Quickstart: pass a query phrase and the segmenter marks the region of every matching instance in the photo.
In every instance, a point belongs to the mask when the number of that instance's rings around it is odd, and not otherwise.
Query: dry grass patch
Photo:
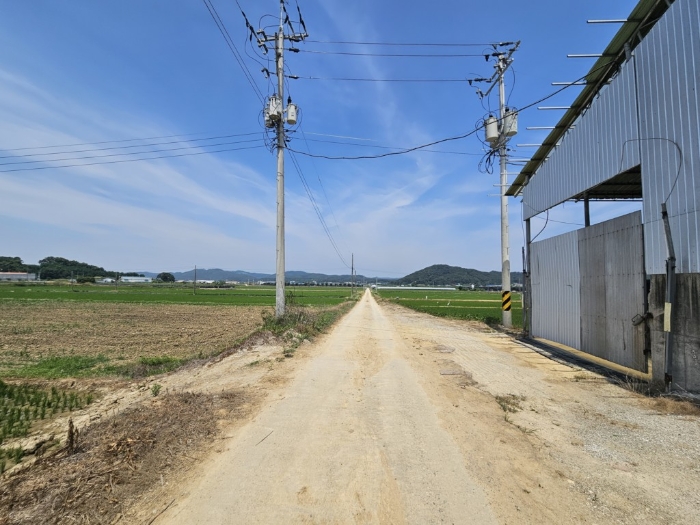
[[[244,416],[247,403],[251,401],[242,391],[217,395],[184,393],[160,395],[148,402],[130,409],[111,419],[90,426],[73,441],[73,453],[67,445],[55,455],[39,457],[31,468],[2,479],[0,491],[0,525],[77,523],[109,524],[115,522],[152,490],[169,482],[176,472],[201,457],[198,448],[213,441],[224,422]]]
[[[663,414],[676,415],[700,416],[700,405],[694,403],[690,401],[680,399],[672,397],[658,397],[649,400],[649,403],[653,409]]]
[[[521,402],[525,400],[525,397],[513,394],[509,394],[505,395],[499,395],[495,397],[497,402],[501,408],[505,413],[515,413],[522,410]]]

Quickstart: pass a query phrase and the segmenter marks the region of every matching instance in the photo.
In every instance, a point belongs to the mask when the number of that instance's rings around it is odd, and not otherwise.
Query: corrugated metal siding
[[[578,232],[571,232],[566,234],[531,244],[532,286],[532,334],[536,337],[540,337],[561,343],[580,350],[580,288],[578,242]]]
[[[574,128],[567,132],[560,144],[545,162],[522,192],[526,219],[554,206],[639,164],[638,124],[637,119],[634,64],[631,60],[623,66],[610,85],[603,89],[592,105],[576,122]]]
[[[646,358],[644,354],[644,324],[635,327],[631,320],[637,315],[643,315],[645,308],[644,300],[646,275],[644,269],[642,212],[636,212],[578,231],[578,248],[580,260],[581,338],[581,350],[619,364],[642,371],[646,371]]]
[[[642,168],[646,254],[646,269],[648,274],[661,274],[665,272],[666,242],[661,221],[661,203],[667,199],[679,273],[700,273],[700,234],[698,230],[700,194],[700,8],[697,0],[677,0],[637,48],[637,61],[642,149]],[[683,161],[679,172],[679,152],[671,141],[676,142],[682,151]]]

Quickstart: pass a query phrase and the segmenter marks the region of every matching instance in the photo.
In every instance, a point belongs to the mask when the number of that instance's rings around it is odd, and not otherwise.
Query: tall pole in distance
[[[511,295],[511,285],[509,243],[508,203],[506,194],[507,182],[507,140],[505,127],[506,117],[505,85],[504,78],[507,65],[505,57],[502,55],[498,57],[500,113],[501,131],[499,155],[500,159],[501,216],[501,247],[502,269],[502,321],[503,327],[512,328]]]
[[[285,221],[284,198],[284,173],[285,121],[283,113],[277,122],[277,217],[276,240],[276,317],[279,318],[285,315]],[[283,60],[284,44],[284,0],[280,0],[280,21],[279,30],[275,40],[276,58],[276,70],[278,82],[278,94],[281,104],[284,105],[283,91],[284,87],[284,64]]]
[[[352,289],[352,293],[351,297],[355,296],[354,295],[355,280],[354,277],[355,272],[354,269],[354,253],[352,254],[351,265],[351,269]]]

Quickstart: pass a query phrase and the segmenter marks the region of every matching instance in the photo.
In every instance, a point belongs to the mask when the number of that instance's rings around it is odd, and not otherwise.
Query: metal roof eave
[[[602,88],[615,74],[621,65],[627,58],[627,53],[631,52],[651,29],[656,22],[665,12],[673,1],[661,0],[640,0],[637,5],[599,58],[585,77],[586,85],[555,127],[518,175],[505,194],[509,196],[517,196],[535,173],[574,122],[590,104]]]

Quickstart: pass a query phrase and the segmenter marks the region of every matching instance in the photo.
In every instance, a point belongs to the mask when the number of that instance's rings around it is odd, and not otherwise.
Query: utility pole
[[[504,130],[506,118],[504,73],[508,65],[504,55],[500,55],[498,59],[500,112],[501,130],[502,139],[499,151],[500,163],[501,213],[501,247],[502,269],[502,325],[508,328],[512,327],[511,296],[511,285],[509,243],[508,203],[506,194],[507,184],[507,150]]]
[[[284,176],[285,120],[282,116],[277,122],[277,220],[276,243],[276,317],[280,319],[285,313],[285,228],[284,197]],[[276,67],[280,104],[283,104],[284,74],[284,0],[280,0],[280,21],[279,30],[276,36]]]
[[[193,295],[196,295],[196,290],[197,272],[197,268],[195,264],[194,271],[193,290]]]
[[[285,313],[285,215],[284,192],[284,176],[285,122],[294,125],[297,120],[297,107],[291,103],[291,96],[287,102],[287,108],[284,107],[284,48],[285,40],[298,43],[308,36],[300,13],[300,22],[304,28],[304,33],[294,33],[290,35],[284,35],[284,24],[290,21],[284,5],[284,0],[280,0],[280,15],[278,32],[274,35],[269,37],[261,30],[254,34],[259,46],[267,51],[265,43],[274,41],[275,45],[277,85],[277,93],[269,98],[265,110],[265,127],[276,127],[277,153],[277,211],[276,234],[276,305],[275,310],[276,318],[282,317]]]
[[[354,253],[352,254],[351,263],[351,272],[352,288],[352,292],[351,297],[355,296],[354,295],[355,280],[354,275],[355,277],[354,264]]]
[[[508,205],[506,193],[508,183],[507,162],[507,144],[510,138],[517,133],[517,112],[506,107],[505,82],[505,73],[513,61],[512,56],[519,46],[520,42],[516,42],[507,53],[501,52],[494,54],[497,59],[495,75],[488,79],[478,79],[492,82],[497,78],[499,89],[499,117],[497,121],[492,115],[485,122],[486,140],[490,143],[493,150],[497,150],[500,158],[500,176],[501,222],[502,295],[502,325],[508,328],[512,327],[511,281],[510,268],[509,241]],[[494,82],[484,95],[479,92],[482,97],[487,96],[495,86]]]

